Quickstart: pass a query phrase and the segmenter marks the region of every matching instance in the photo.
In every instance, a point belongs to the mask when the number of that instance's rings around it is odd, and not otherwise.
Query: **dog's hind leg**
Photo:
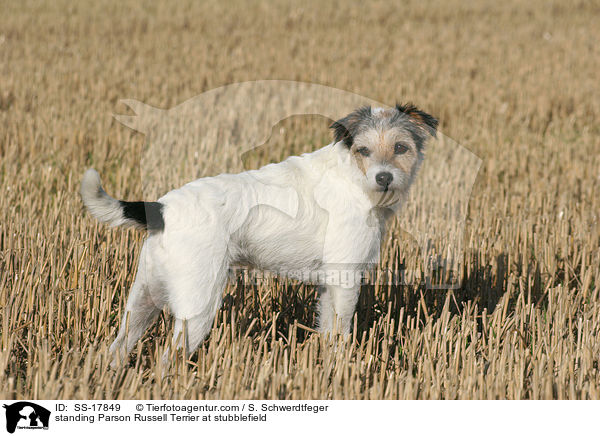
[[[140,255],[140,261],[137,274],[131,289],[129,297],[127,301],[126,308],[117,337],[110,347],[109,352],[113,356],[112,367],[125,359],[140,338],[157,317],[161,310],[157,292],[158,288],[158,284],[154,282],[151,276],[145,255],[146,251],[144,246]]]
[[[214,248],[216,244],[213,244],[213,251],[209,256],[196,253],[180,253],[180,256],[187,254],[185,263],[181,262],[178,266],[172,265],[169,269],[170,274],[167,278],[167,283],[170,309],[175,318],[173,337],[163,356],[163,361],[167,366],[172,349],[185,349],[186,355],[191,355],[210,332],[215,317],[222,303],[222,295],[227,281],[228,263],[224,247],[220,250]],[[186,251],[185,247],[181,246],[181,250]]]
[[[200,344],[209,334],[217,312],[221,305],[222,299],[220,293],[218,297],[206,311],[197,315],[186,318],[176,318],[175,321],[172,340],[170,345],[168,345],[162,357],[163,365],[168,368],[172,349],[179,350],[184,349],[186,358],[193,354]]]
[[[217,311],[220,305],[215,308],[214,313],[198,315],[190,318],[184,319],[179,318],[175,320],[175,324],[173,334],[173,343],[177,349],[181,349],[185,347],[186,354],[189,356],[195,351],[200,344],[209,334]]]
[[[154,321],[160,312],[160,308],[157,307],[151,297],[147,285],[141,282],[136,278],[131,290],[127,303],[126,310],[122,320],[119,332],[116,339],[111,345],[109,351],[113,356],[113,365],[123,361],[131,351],[139,339]]]

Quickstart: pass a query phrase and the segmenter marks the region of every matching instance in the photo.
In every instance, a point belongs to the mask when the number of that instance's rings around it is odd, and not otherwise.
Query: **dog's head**
[[[364,175],[367,189],[377,192],[397,191],[404,192],[409,188],[419,168],[424,156],[424,146],[429,136],[436,136],[438,121],[433,117],[410,104],[404,104],[391,109],[364,107],[358,109],[332,124],[335,142],[342,142],[348,148],[355,163]]]

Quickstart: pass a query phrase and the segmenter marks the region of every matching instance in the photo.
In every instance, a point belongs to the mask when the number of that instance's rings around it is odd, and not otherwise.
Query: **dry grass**
[[[598,2],[452,2],[354,5],[316,2],[303,7],[259,2],[237,8],[228,3],[44,2],[1,2],[0,25],[0,398],[313,398],[318,399],[507,398],[600,398],[600,292],[600,142],[600,95],[597,79],[600,66]],[[140,343],[127,368],[115,372],[107,368],[107,346],[115,336],[144,234],[98,226],[84,212],[76,190],[85,167],[96,166],[112,194],[131,199],[141,196],[139,164],[145,137],[116,123],[110,113],[127,111],[116,101],[133,97],[159,107],[170,107],[211,88],[238,81],[270,78],[309,81],[345,89],[391,104],[397,99],[412,100],[440,118],[442,131],[479,155],[484,160],[471,197],[465,235],[463,286],[454,292],[426,291],[422,285],[390,286],[377,282],[362,291],[353,339],[335,347],[304,328],[313,325],[315,296],[312,287],[274,280],[248,287],[243,280],[231,284],[211,336],[189,363],[179,360],[165,379],[157,366],[172,323],[163,316]],[[271,140],[273,154],[294,154],[306,144],[327,144],[328,134],[321,118],[284,120],[285,134]],[[418,246],[396,226],[383,252],[382,268],[416,265],[420,256]],[[207,161],[227,159],[216,144],[207,154]]]

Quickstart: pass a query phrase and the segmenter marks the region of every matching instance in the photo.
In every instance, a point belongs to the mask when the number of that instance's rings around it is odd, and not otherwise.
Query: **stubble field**
[[[258,2],[62,2],[0,1],[0,384],[0,398],[67,399],[191,399],[600,399],[600,171],[599,2],[415,2],[310,2],[301,4]],[[100,226],[86,214],[77,192],[84,169],[94,166],[103,176],[106,190],[120,199],[143,198],[140,162],[146,145],[144,136],[118,123],[111,114],[129,112],[119,99],[134,98],[160,108],[170,108],[215,87],[261,78],[311,82],[346,90],[389,104],[409,100],[440,118],[440,131],[480,157],[482,161],[469,201],[459,290],[428,290],[422,282],[392,286],[379,279],[362,290],[352,337],[334,344],[313,332],[316,297],[313,287],[275,278],[253,283],[240,279],[230,283],[210,337],[188,361],[173,355],[174,366],[163,376],[160,359],[172,329],[171,317],[163,315],[141,340],[124,368],[109,369],[108,346],[116,335],[144,236],[143,232]],[[289,118],[276,127],[263,155],[250,156],[250,167],[330,143],[327,120],[313,116]],[[421,249],[397,220],[382,250],[380,269],[419,269]],[[215,162],[230,164],[229,171],[239,171],[232,154],[215,143],[198,159],[198,175],[210,174]],[[429,216],[432,227],[445,217]]]

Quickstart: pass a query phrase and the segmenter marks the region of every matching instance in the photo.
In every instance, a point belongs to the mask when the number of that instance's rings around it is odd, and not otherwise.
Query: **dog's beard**
[[[390,207],[394,205],[400,200],[400,192],[394,189],[387,188],[384,190],[372,192],[373,204],[377,207]]]

